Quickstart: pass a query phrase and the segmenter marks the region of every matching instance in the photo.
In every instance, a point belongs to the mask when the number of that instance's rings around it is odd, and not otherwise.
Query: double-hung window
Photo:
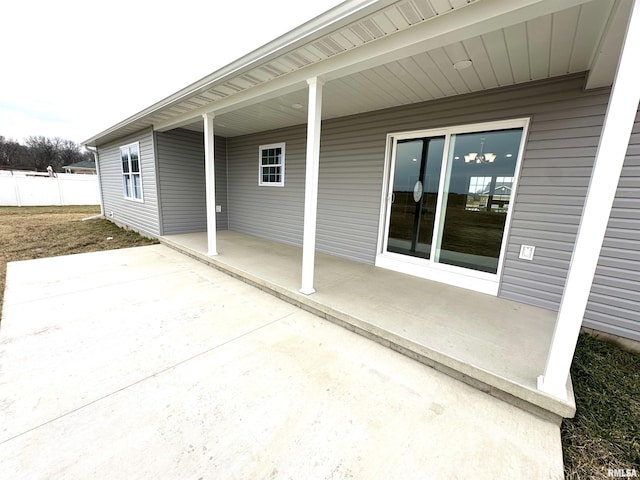
[[[259,186],[284,186],[285,149],[285,143],[276,143],[278,144],[262,145],[259,148]]]
[[[141,171],[140,162],[140,154],[139,143],[135,143],[120,147],[120,155],[122,168],[123,182],[123,189],[125,198],[142,201],[143,200]]]

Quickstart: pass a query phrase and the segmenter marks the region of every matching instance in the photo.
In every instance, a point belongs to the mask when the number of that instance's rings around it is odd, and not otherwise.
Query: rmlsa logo
[[[619,478],[634,478],[638,477],[638,472],[634,469],[608,469],[608,477]]]

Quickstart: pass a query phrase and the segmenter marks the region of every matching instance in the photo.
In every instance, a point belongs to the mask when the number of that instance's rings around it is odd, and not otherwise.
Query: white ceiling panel
[[[489,52],[489,58],[496,77],[498,81],[498,86],[503,86],[513,84],[514,80],[511,68],[509,53],[506,44],[504,30],[498,30],[481,36],[481,38],[487,52]]]
[[[471,67],[457,72],[458,76],[459,75],[469,91],[480,91],[485,89],[484,85],[481,81],[477,72],[473,66]]]
[[[456,91],[447,78],[440,70],[430,54],[430,52],[425,53],[414,56],[414,60],[429,77],[434,83],[439,91],[442,92],[442,96],[448,96],[455,95]]]
[[[396,30],[403,30],[411,26],[399,9],[394,8],[386,11],[384,13],[386,16],[394,26]]]
[[[409,25],[414,25],[421,22],[425,19],[420,11],[411,1],[407,0],[407,1],[399,3],[397,7],[400,12],[403,16],[406,21]]]
[[[483,88],[494,88],[498,86],[498,82],[496,77],[484,44],[481,38],[475,38],[462,42],[469,55],[469,59],[473,62],[472,67],[474,71],[477,74]]]
[[[245,79],[248,83],[254,85],[252,86],[258,85],[264,82],[266,80],[254,72],[250,74],[245,74],[240,77],[241,78]]]
[[[570,72],[571,58],[575,43],[576,32],[580,14],[580,7],[576,7],[554,14],[551,36],[553,48],[551,49],[549,70],[550,76],[556,76],[566,74]]]
[[[525,82],[531,79],[530,65],[529,60],[529,47],[527,26],[524,22],[504,29],[504,38],[508,53],[508,58],[513,78],[516,83]],[[506,61],[503,57],[501,61]]]
[[[414,4],[417,9],[420,13],[423,18],[427,19],[435,16],[437,11],[433,1],[425,0],[414,0]]]
[[[451,2],[448,0],[429,0],[432,5],[436,13],[439,15],[446,13],[453,9]],[[466,2],[463,3],[466,4]]]
[[[449,95],[468,93],[468,89],[458,74],[457,70],[453,69],[451,61],[442,47],[429,52],[428,55],[435,66],[430,66],[427,72],[431,75],[431,68],[436,76],[431,78],[438,78],[441,85],[439,85],[442,90],[446,92],[446,85],[450,86],[452,92]]]
[[[421,99],[433,99],[437,95],[433,92],[438,92],[437,87],[425,73],[410,56],[409,58],[399,60],[399,61],[389,67],[402,81],[406,85]]]
[[[579,6],[580,10],[579,19],[575,34],[574,49],[571,60],[570,71],[579,71],[588,68],[590,65],[605,27],[608,18],[612,10],[613,0],[598,0]]]
[[[457,42],[444,47],[444,49],[451,64],[455,64],[457,62],[469,59],[469,55],[463,43],[461,42]]]
[[[527,23],[527,33],[529,48],[529,60],[531,75],[531,80],[543,79],[549,77],[550,61],[552,20],[553,16],[550,15],[537,18]]]
[[[393,23],[385,13],[379,13],[381,14],[373,15],[373,19],[378,26],[384,31],[389,33],[397,31],[398,27]]]
[[[353,95],[354,87],[350,79],[338,79],[325,85],[323,99],[323,110],[336,117],[348,115],[352,112],[360,112],[367,111],[370,101],[366,96]]]
[[[401,76],[396,73],[395,64],[390,65],[385,65],[372,69],[372,73],[374,73],[378,76],[378,80],[373,79],[376,84],[384,89],[392,92],[395,99],[401,104],[413,103],[421,101],[421,97],[418,95],[405,84]]]

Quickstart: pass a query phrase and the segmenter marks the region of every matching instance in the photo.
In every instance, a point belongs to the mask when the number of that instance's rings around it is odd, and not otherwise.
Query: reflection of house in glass
[[[507,212],[511,197],[513,182],[513,177],[478,177],[472,176],[469,180],[469,186],[465,210],[473,211],[490,211],[503,213]]]

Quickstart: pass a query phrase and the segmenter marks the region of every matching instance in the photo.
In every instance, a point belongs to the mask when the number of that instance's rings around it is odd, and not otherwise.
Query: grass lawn
[[[561,430],[566,480],[621,478],[635,478],[609,476],[609,470],[635,470],[636,478],[640,478],[640,353],[628,351],[587,334],[580,334],[571,372],[576,400],[577,410],[575,418],[563,421]]]
[[[565,465],[566,480],[620,478],[608,475],[609,470],[634,469],[640,479],[640,354],[627,351],[583,333],[580,337],[572,369],[572,374],[577,406],[576,418],[563,421],[561,430]],[[0,207],[0,316],[2,307],[7,262],[70,254],[147,245],[157,243],[133,232],[121,229],[105,219],[85,221],[81,219],[100,213],[98,207]]]
[[[153,244],[158,242],[141,236],[134,232],[120,228],[111,222],[103,219],[83,221],[81,219],[100,214],[100,208],[96,206],[71,206],[67,207],[0,207],[0,320],[1,320],[6,274],[6,263],[14,261],[130,247]]]

